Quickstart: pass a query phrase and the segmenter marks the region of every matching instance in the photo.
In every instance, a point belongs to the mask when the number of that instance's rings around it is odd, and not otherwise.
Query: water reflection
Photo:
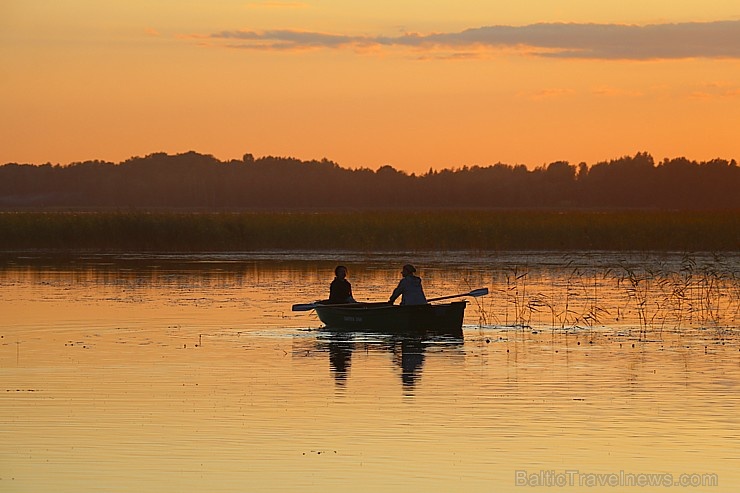
[[[421,370],[424,363],[424,346],[420,338],[402,338],[393,348],[396,362],[402,368],[401,379],[405,390],[410,393],[420,377]]]
[[[391,355],[391,361],[398,371],[402,387],[405,395],[413,395],[416,386],[420,380],[426,356],[427,350],[452,350],[462,355],[464,341],[462,337],[416,334],[385,334],[322,330],[316,340],[316,350],[327,353],[331,373],[338,388],[345,388],[350,377],[350,372],[352,364],[352,357],[354,353],[385,353]]]
[[[651,258],[630,260],[630,277],[614,276],[621,260],[602,255],[561,256],[501,254],[421,259],[430,298],[489,285],[492,293],[466,309],[465,340],[445,337],[326,332],[313,312],[291,313],[290,304],[318,299],[327,291],[337,254],[259,257],[245,254],[232,257],[112,259],[26,262],[0,265],[0,421],[4,423],[0,443],[0,491],[178,491],[187,492],[300,491],[343,492],[360,484],[363,491],[515,492],[523,489],[514,482],[515,470],[539,471],[717,473],[721,492],[737,492],[740,481],[737,463],[740,434],[740,329],[738,256],[730,257],[716,276],[703,268],[707,257],[690,270],[671,269],[679,278],[651,270]],[[397,281],[395,257],[347,258],[360,299],[382,300]],[[681,296],[671,294],[675,286],[686,287]],[[595,492],[615,491],[614,487],[595,488]]]
[[[351,365],[352,354],[355,349],[354,335],[350,333],[335,332],[330,334],[326,344],[329,357],[329,364],[336,383],[339,387],[345,387]],[[318,347],[321,348],[321,342]]]

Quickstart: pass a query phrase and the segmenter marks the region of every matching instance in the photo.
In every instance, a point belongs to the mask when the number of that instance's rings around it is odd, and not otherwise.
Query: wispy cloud
[[[691,92],[691,97],[694,99],[710,100],[736,98],[740,97],[740,86],[739,86],[725,82],[716,82],[712,83],[707,83]]]
[[[308,6],[306,3],[300,2],[276,1],[256,1],[254,2],[249,2],[245,4],[246,7],[252,9],[284,9],[305,8]]]
[[[591,93],[596,96],[607,97],[640,97],[645,96],[645,93],[641,91],[627,89],[610,86],[599,86],[591,90]]]
[[[423,58],[450,58],[454,59],[474,57],[484,52],[505,50],[540,57],[568,59],[637,60],[700,58],[740,58],[740,21],[716,21],[718,22],[655,24],[647,25],[544,23],[522,26],[488,26],[468,29],[460,32],[423,34],[409,33],[397,36],[362,36],[292,30],[251,31],[247,30],[223,31],[206,36],[209,40],[230,47],[257,50],[354,49],[380,48],[413,49]]]
[[[526,93],[520,93],[519,96],[528,99],[536,101],[549,100],[561,99],[575,94],[575,91],[571,89],[557,88],[548,88],[540,90]]]
[[[228,46],[237,48],[267,50],[300,50],[308,48],[338,48],[355,45],[370,44],[374,43],[361,43],[359,38],[348,36],[322,33],[287,30],[273,30],[264,32],[246,31],[225,31],[209,35],[210,39],[226,40]]]

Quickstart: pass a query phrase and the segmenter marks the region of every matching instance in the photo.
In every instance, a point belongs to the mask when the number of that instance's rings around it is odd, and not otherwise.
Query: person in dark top
[[[353,303],[357,302],[353,299],[351,283],[346,279],[347,273],[347,267],[340,265],[335,268],[335,279],[331,282],[330,287],[329,303],[334,304]]]
[[[401,305],[420,305],[428,303],[423,291],[421,278],[414,275],[416,271],[415,267],[410,264],[403,265],[402,274],[403,277],[393,292],[389,299],[389,303],[393,304],[398,297],[402,295]]]

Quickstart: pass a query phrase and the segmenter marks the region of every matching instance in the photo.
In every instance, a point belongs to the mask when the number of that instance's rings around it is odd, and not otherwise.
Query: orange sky
[[[385,163],[410,172],[500,162],[536,167],[557,160],[592,163],[646,150],[658,160],[682,156],[698,160],[740,158],[740,6],[736,0],[601,0],[492,2],[488,0],[392,1],[302,0],[296,1],[194,0],[2,0],[0,12],[0,163],[66,163],[91,159],[118,161],[159,151],[174,153],[192,150],[222,159],[240,158],[245,153],[332,160],[345,167],[377,168]]]

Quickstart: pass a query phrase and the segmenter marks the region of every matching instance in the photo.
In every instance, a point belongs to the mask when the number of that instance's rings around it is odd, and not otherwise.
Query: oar
[[[317,306],[317,303],[310,303],[306,304],[296,304],[292,305],[292,311],[309,311],[313,309]]]
[[[427,299],[427,302],[437,301],[447,299],[467,296],[478,297],[483,296],[488,294],[489,292],[488,288],[480,288],[471,291],[467,293],[460,294]]]
[[[314,309],[318,306],[327,306],[338,307],[354,305],[358,303],[347,303],[326,305],[322,303],[317,301],[312,303],[302,304],[296,304],[292,305],[292,311],[309,311]]]

